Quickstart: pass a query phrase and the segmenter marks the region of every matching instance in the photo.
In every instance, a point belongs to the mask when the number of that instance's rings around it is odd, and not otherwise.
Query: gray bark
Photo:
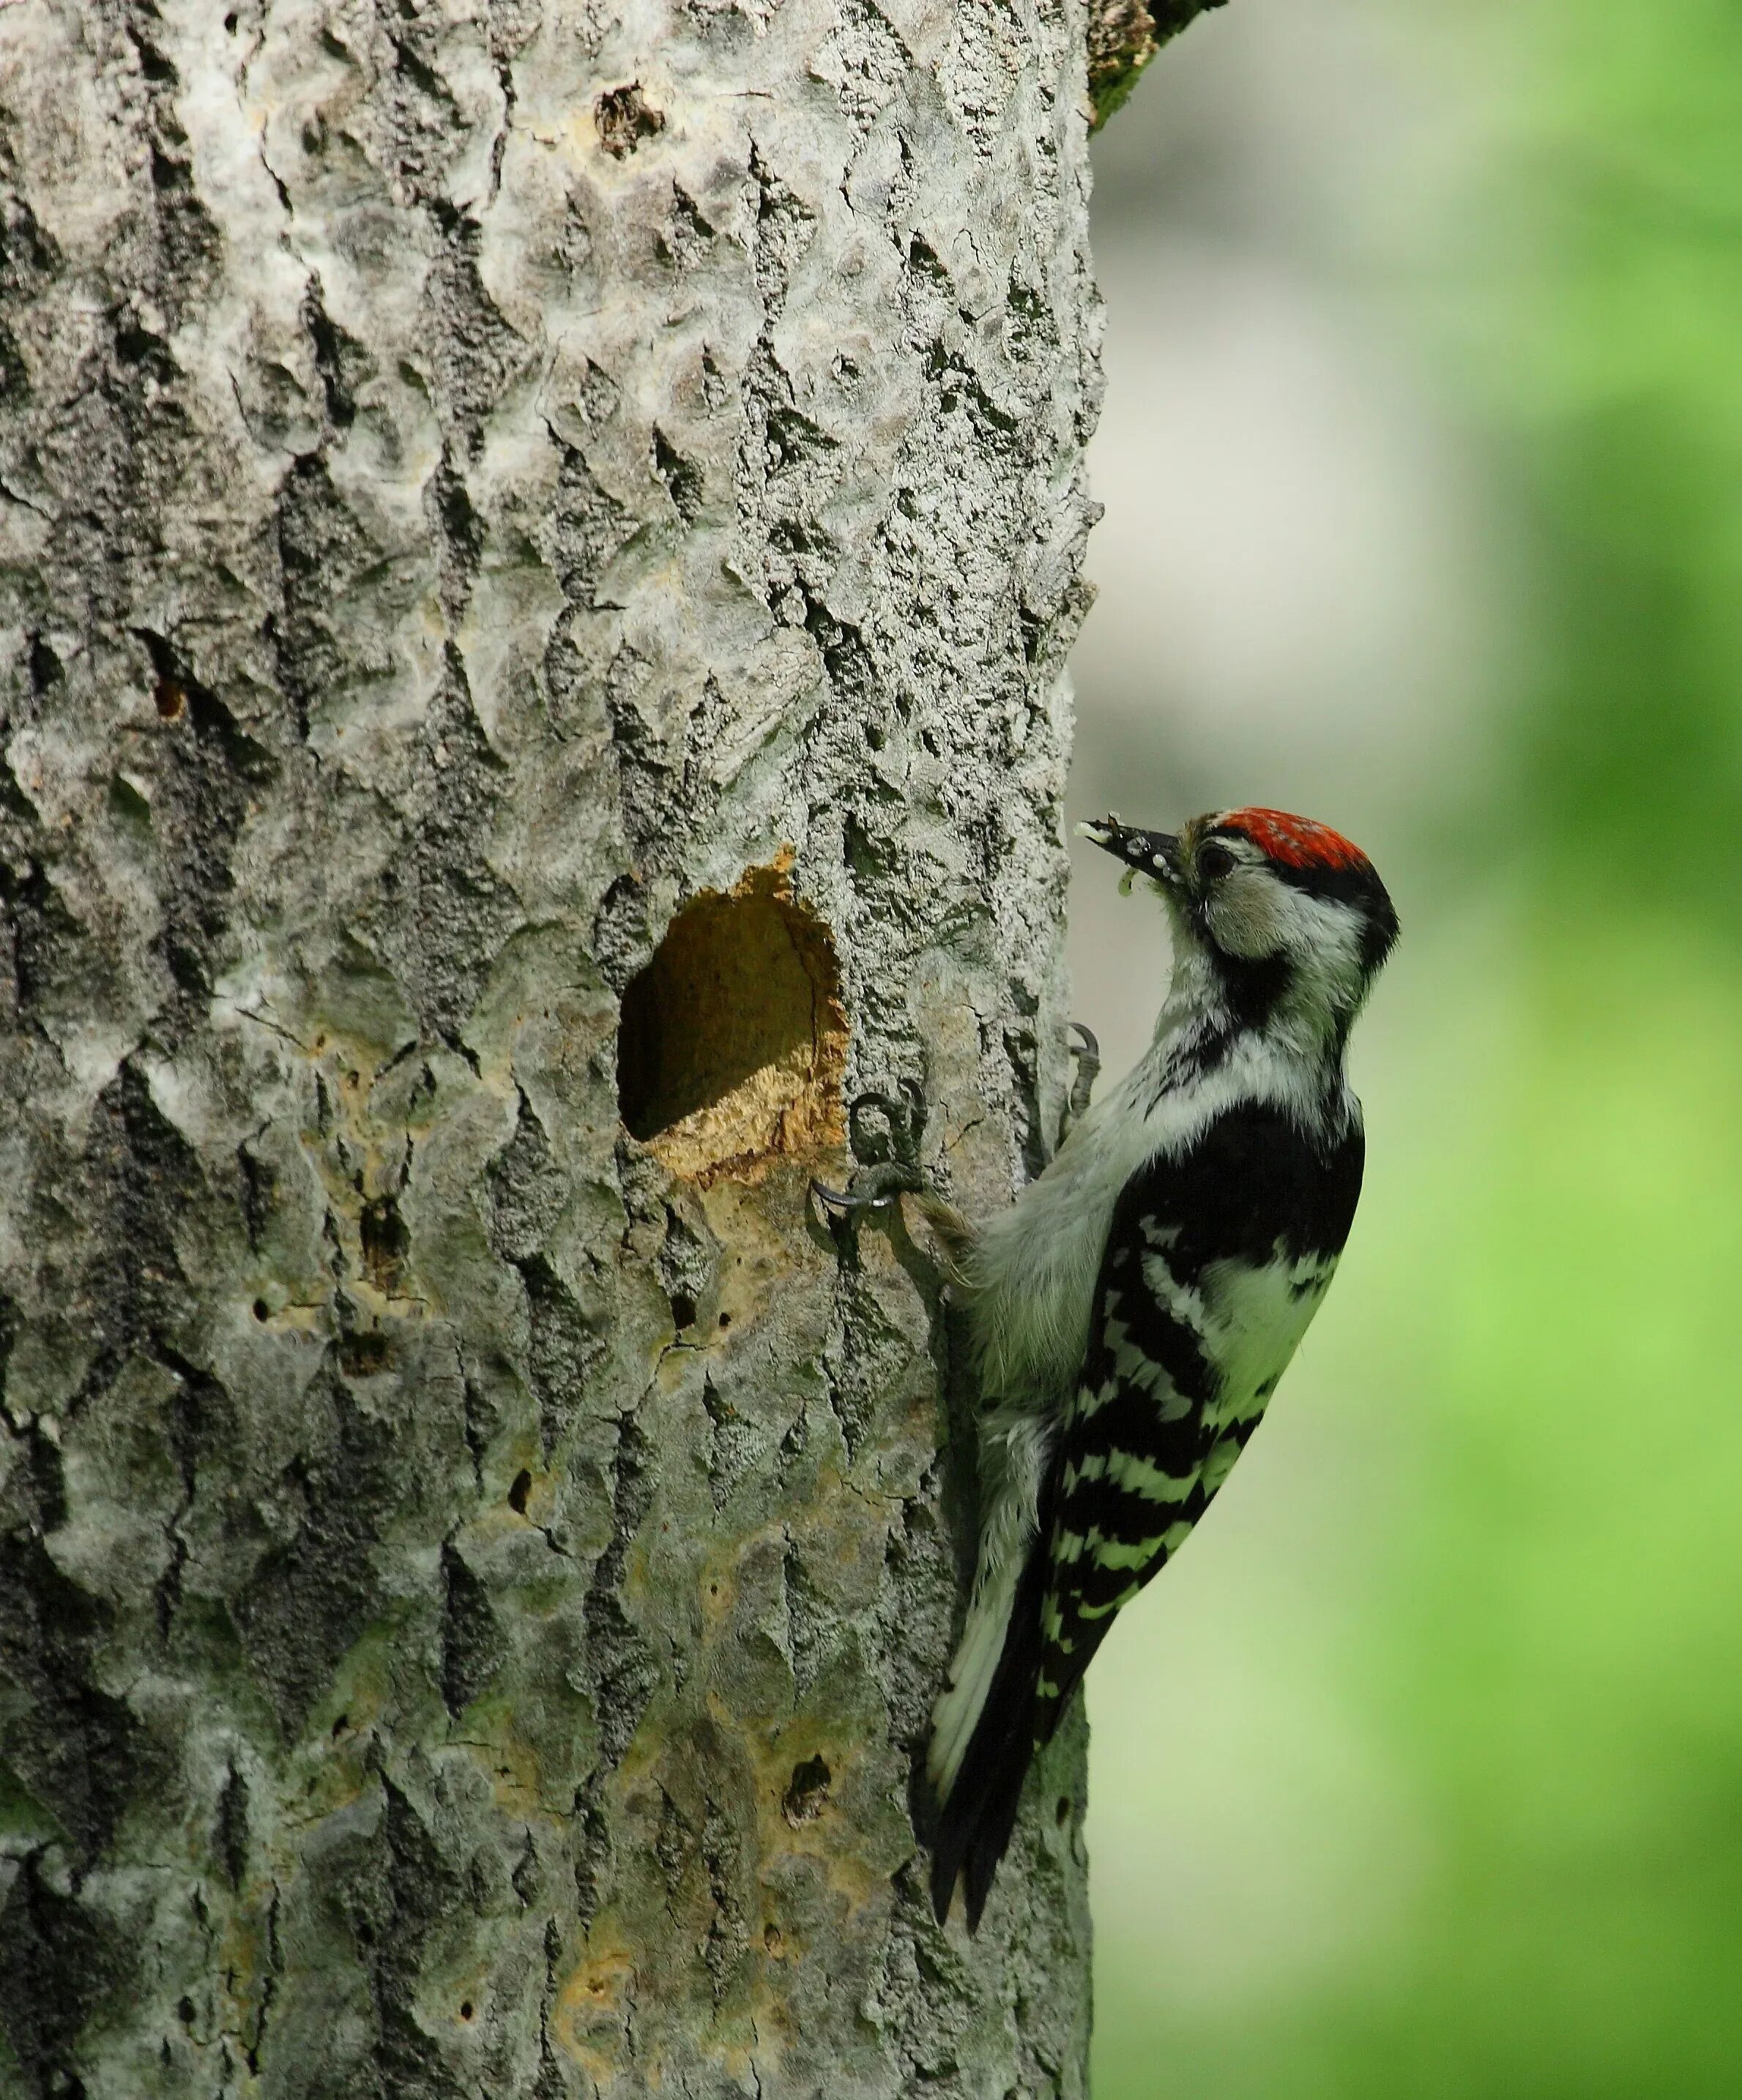
[[[1081,0],[24,0],[0,11],[0,2092],[47,2095],[977,2095],[1080,2093],[1088,2021],[1080,1729],[1048,1754],[979,1939],[931,1921],[908,1807],[909,1762],[950,1644],[972,1520],[972,1454],[936,1273],[893,1222],[837,1243],[804,1200],[811,1168],[844,1169],[842,1089],[920,1080],[940,1177],[969,1206],[1001,1203],[1041,1160],[1063,1087],[1061,813],[1097,323],[1085,244],[1086,104]]]

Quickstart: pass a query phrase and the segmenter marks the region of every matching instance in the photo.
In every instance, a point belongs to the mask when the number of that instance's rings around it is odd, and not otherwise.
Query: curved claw
[[[924,1092],[917,1083],[904,1078],[896,1083],[899,1097],[871,1090],[850,1102],[848,1112],[849,1145],[857,1166],[847,1189],[839,1190],[813,1177],[809,1189],[825,1207],[832,1226],[856,1215],[897,1206],[902,1193],[921,1191],[924,1185],[918,1154],[926,1119]],[[862,1118],[874,1110],[882,1119],[884,1128],[866,1128]]]
[[[850,1192],[835,1189],[813,1176],[809,1182],[810,1191],[826,1206],[845,1213],[885,1207],[898,1202],[900,1191],[891,1191],[877,1194],[858,1195]]]
[[[1098,1037],[1087,1025],[1073,1021],[1069,1025],[1070,1030],[1081,1038],[1081,1043],[1070,1046],[1070,1054],[1100,1063],[1100,1048]]]

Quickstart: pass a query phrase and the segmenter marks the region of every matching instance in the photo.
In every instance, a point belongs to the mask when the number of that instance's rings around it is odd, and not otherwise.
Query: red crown
[[[1248,808],[1228,813],[1218,820],[1221,827],[1242,833],[1273,859],[1296,867],[1356,868],[1367,866],[1367,856],[1348,840],[1322,823],[1274,809]]]

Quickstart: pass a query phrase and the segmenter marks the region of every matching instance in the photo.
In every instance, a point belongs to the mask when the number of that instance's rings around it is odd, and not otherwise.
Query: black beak
[[[1172,888],[1178,888],[1183,880],[1178,835],[1144,830],[1124,825],[1114,814],[1097,822],[1079,823],[1076,828],[1078,835],[1096,843],[1138,871]]]

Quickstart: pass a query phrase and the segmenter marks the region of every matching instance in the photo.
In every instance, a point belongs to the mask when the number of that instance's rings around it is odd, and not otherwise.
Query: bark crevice
[[[1082,2093],[1088,1920],[1074,1828],[1081,1737],[1051,1751],[979,1940],[929,1917],[906,1793],[971,1551],[968,1406],[937,1275],[896,1224],[840,1240],[806,1202],[807,1176],[845,1172],[845,1101],[899,1074],[924,1085],[938,1168],[970,1207],[1006,1202],[1056,1120],[1064,1074],[1060,823],[1094,399],[1082,10],[962,0],[924,19],[861,0],[731,0],[628,17],[510,0],[483,11],[280,0],[235,13],[92,3],[8,10],[0,131],[0,2085],[29,2095],[630,2095]]]

